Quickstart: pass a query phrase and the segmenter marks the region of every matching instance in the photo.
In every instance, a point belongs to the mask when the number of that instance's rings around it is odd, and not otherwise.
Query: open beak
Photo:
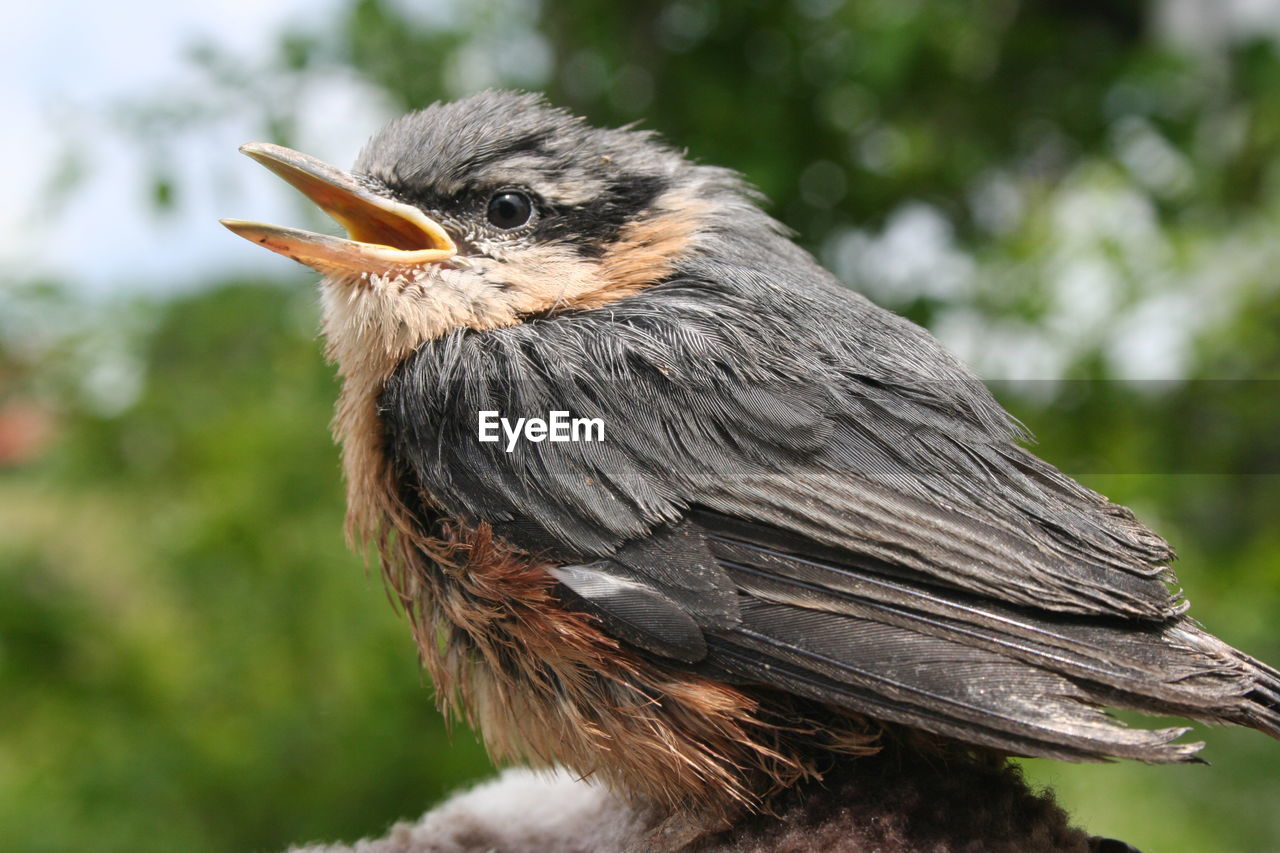
[[[222,219],[221,223],[236,234],[324,273],[337,272],[383,274],[449,259],[457,253],[456,245],[443,228],[417,208],[371,192],[351,175],[307,155],[270,143],[247,143],[238,150],[258,161],[307,196],[346,230],[348,239],[302,230],[242,220]]]

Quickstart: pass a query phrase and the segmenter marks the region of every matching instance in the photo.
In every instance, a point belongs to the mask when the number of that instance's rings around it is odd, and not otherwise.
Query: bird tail
[[[1237,724],[1256,729],[1280,740],[1280,670],[1236,650],[1216,638],[1206,634],[1206,638],[1213,640],[1222,650],[1229,652],[1250,675],[1252,682],[1252,688],[1241,697],[1239,708],[1228,720]]]
[[[1240,724],[1280,738],[1280,672],[1239,652],[1184,617],[1152,621],[1048,613],[933,586],[885,566],[851,565],[836,559],[815,560],[735,537],[729,530],[711,533],[712,552],[743,594],[741,625],[710,634],[711,659],[735,678],[782,685],[793,692],[868,715],[1018,754],[1084,761],[1121,757],[1151,762],[1193,761],[1202,744],[1175,742],[1188,729],[1132,730],[1102,712],[1104,707],[1119,707],[1213,723]]]

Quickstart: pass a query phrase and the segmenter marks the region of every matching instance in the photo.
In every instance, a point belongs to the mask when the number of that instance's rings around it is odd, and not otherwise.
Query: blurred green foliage
[[[380,830],[396,815],[410,815],[484,767],[483,753],[465,730],[451,742],[431,706],[403,628],[387,605],[376,572],[366,573],[343,545],[341,492],[335,456],[326,428],[335,385],[315,343],[312,298],[305,282],[287,290],[260,283],[229,283],[164,307],[161,319],[143,339],[146,389],[125,412],[106,417],[75,409],[66,411],[57,448],[38,464],[0,480],[0,676],[4,707],[0,741],[0,835],[5,850],[270,850],[307,838],[349,837]]]
[[[486,84],[532,87],[602,124],[640,120],[703,160],[741,169],[771,198],[770,208],[853,285],[935,329],[985,374],[1027,380],[998,386],[1002,399],[1040,436],[1040,453],[1143,515],[1181,550],[1180,576],[1202,622],[1229,641],[1275,663],[1280,653],[1280,437],[1275,380],[1280,377],[1280,56],[1273,41],[1241,41],[1197,50],[1177,49],[1153,35],[1153,6],[1137,2],[861,0],[473,3],[433,15],[390,0],[350,0],[333,19],[282,35],[277,54],[255,75],[206,43],[192,55],[229,98],[129,114],[156,177],[151,193],[162,210],[181,195],[181,178],[165,166],[166,134],[238,103],[275,140],[291,143],[302,123],[290,94],[324,68],[350,69],[405,110]],[[376,834],[489,768],[465,729],[449,738],[429,699],[404,625],[386,604],[378,577],[343,547],[338,459],[326,431],[336,385],[320,354],[310,280],[230,281],[215,268],[195,295],[89,304],[67,286],[29,283],[0,292],[0,414],[33,406],[53,421],[53,443],[0,472],[0,847],[28,851],[234,851],[283,849],[289,842]],[[1280,746],[1250,732],[1211,731],[1207,767],[1028,765],[1088,827],[1151,851],[1280,850]]]

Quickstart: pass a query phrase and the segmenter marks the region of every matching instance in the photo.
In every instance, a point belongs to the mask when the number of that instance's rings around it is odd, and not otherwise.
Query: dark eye
[[[502,229],[514,229],[527,223],[533,215],[533,205],[530,199],[524,193],[512,191],[504,191],[493,196],[489,202],[487,210],[487,217],[490,223]]]

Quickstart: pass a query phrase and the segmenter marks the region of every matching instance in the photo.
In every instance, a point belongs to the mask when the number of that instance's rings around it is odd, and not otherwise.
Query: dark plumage
[[[842,287],[760,210],[736,174],[690,162],[643,131],[594,129],[529,95],[487,93],[401,118],[369,142],[349,186],[299,155],[259,146],[250,150],[342,219],[359,243],[330,242],[270,226],[230,223],[236,231],[325,271],[326,337],[345,383],[335,430],[343,443],[354,533],[380,543],[385,568],[445,703],[468,712],[495,753],[564,764],[669,804],[748,805],[887,742],[956,759],[982,750],[1074,760],[1189,761],[1200,745],[1175,742],[1184,729],[1129,730],[1102,713],[1105,705],[1280,732],[1280,674],[1202,631],[1171,587],[1170,548],[1126,509],[1079,485],[1021,447],[1022,431],[979,382],[924,331]],[[489,409],[515,420],[561,411],[604,422],[603,442],[479,442],[477,414]],[[527,224],[497,228],[484,207],[502,191],[528,197],[535,212]]]

